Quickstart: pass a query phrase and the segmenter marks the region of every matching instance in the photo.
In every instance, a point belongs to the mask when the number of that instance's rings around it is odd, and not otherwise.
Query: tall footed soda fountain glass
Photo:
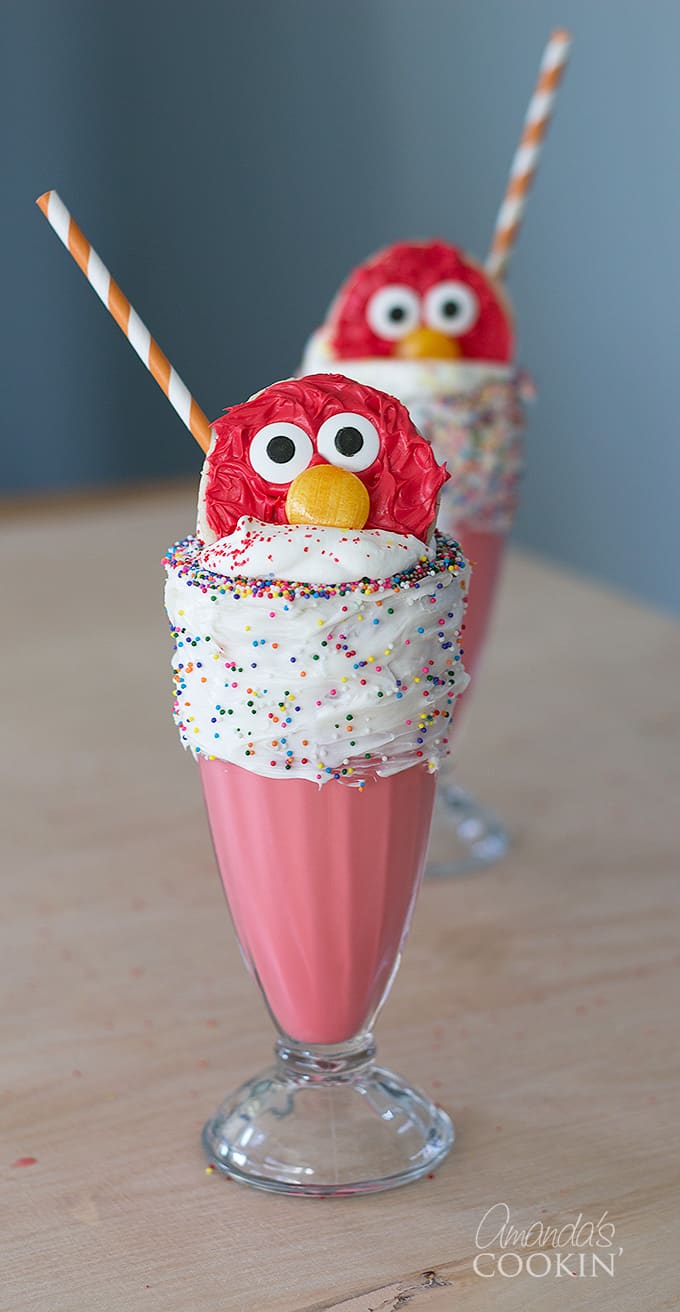
[[[258,982],[277,1030],[275,1062],[227,1098],[203,1132],[209,1160],[232,1176],[266,1189],[299,1194],[351,1193],[389,1188],[418,1177],[442,1159],[454,1141],[450,1119],[423,1092],[376,1064],[372,1026],[396,971],[426,858],[437,767],[447,754],[453,702],[466,683],[458,643],[467,579],[466,563],[453,540],[432,531],[445,472],[398,400],[336,375],[320,375],[275,384],[217,420],[201,483],[197,536],[178,543],[167,555],[166,604],[174,636],[175,716],[183,742],[197,757],[218,866],[246,965]]]
[[[433,530],[439,491],[448,477],[398,401],[336,375],[275,384],[212,425],[54,190],[36,202],[206,455],[201,482],[197,532],[168,551],[166,603],[174,635],[175,716],[182,739],[198,760],[219,867],[246,963],[259,982],[278,1031],[276,1063],[229,1098],[205,1129],[204,1142],[212,1161],[232,1175],[266,1189],[302,1194],[350,1193],[387,1188],[414,1179],[443,1159],[454,1139],[450,1120],[425,1094],[375,1064],[371,1028],[396,970],[426,855],[436,770],[448,751],[452,706],[467,682],[457,645],[467,583],[467,566],[455,543]]]
[[[484,647],[500,577],[507,536],[513,519],[521,470],[524,405],[532,390],[527,377],[516,369],[513,318],[502,283],[516,239],[570,48],[570,34],[558,29],[548,39],[484,269],[451,244],[441,240],[399,242],[357,267],[340,289],[321,328],[312,337],[303,355],[302,372],[336,368],[351,377],[394,394],[408,407],[417,426],[432,444],[439,459],[446,460],[451,477],[442,494],[439,527],[457,538],[474,567],[463,641],[466,666],[474,677]],[[507,834],[499,820],[443,771],[439,787],[439,823],[435,826],[431,873],[461,873],[497,860],[507,849]]]

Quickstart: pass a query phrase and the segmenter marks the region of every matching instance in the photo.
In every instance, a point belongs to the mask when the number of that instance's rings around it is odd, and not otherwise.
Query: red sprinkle
[[[27,1167],[36,1164],[38,1159],[32,1156],[25,1156],[17,1159],[12,1163],[13,1168]]]

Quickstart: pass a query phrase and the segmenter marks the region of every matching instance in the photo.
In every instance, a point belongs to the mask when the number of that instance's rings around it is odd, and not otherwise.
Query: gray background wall
[[[533,371],[541,392],[529,433],[529,468],[516,535],[524,544],[664,605],[680,607],[678,503],[680,468],[677,409],[680,80],[677,75],[680,6],[673,0],[231,0],[1,0],[3,122],[7,128],[2,224],[4,409],[3,490],[53,489],[198,471],[200,454],[32,203],[37,193],[56,186],[210,416],[296,366],[302,342],[348,269],[375,248],[397,237],[442,234],[484,255],[546,34],[557,24],[573,29],[574,52],[510,277],[520,325],[521,358]]]

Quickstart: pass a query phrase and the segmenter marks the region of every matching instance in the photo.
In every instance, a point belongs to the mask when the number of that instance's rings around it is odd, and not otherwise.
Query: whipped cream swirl
[[[251,516],[244,516],[239,521],[234,533],[204,548],[201,559],[205,569],[224,575],[268,579],[276,577],[305,580],[311,583],[334,583],[365,577],[386,578],[413,567],[425,555],[434,557],[434,548],[426,549],[417,538],[376,529],[350,530],[327,526],[265,524]]]

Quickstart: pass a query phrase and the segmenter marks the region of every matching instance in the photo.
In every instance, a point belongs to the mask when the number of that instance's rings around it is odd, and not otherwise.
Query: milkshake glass
[[[229,1097],[203,1131],[205,1148],[214,1165],[255,1186],[281,1192],[316,1195],[373,1191],[409,1182],[440,1162],[453,1144],[453,1128],[447,1114],[398,1076],[375,1065],[371,1028],[395,972],[426,856],[436,771],[448,752],[453,704],[467,682],[458,642],[467,586],[467,565],[455,542],[434,530],[439,494],[448,477],[400,401],[334,373],[275,384],[211,425],[55,192],[47,192],[37,202],[205,453],[196,533],[166,553],[166,606],[174,638],[175,719],[183,742],[198,760],[218,864],[246,964],[259,982],[278,1032],[275,1064]]]
[[[228,1097],[203,1132],[210,1161],[234,1177],[263,1188],[296,1194],[354,1193],[388,1188],[418,1177],[442,1160],[454,1140],[450,1119],[425,1094],[376,1064],[372,1027],[394,976],[426,859],[437,767],[447,754],[453,704],[467,683],[458,644],[468,573],[457,545],[440,533],[429,535],[444,474],[398,401],[336,375],[276,384],[219,420],[202,479],[198,533],[168,551],[166,602],[174,636],[175,717],[182,741],[196,755],[220,875],[246,965],[260,986],[278,1034],[275,1063]]]
[[[474,568],[462,640],[466,669],[474,678],[482,656],[501,574],[507,537],[514,516],[523,461],[524,404],[533,394],[528,377],[513,366],[514,334],[510,308],[505,293],[480,267],[447,242],[399,242],[358,267],[339,291],[323,326],[310,339],[303,358],[303,371],[338,368],[351,377],[395,395],[407,406],[417,427],[431,443],[438,459],[445,462],[451,478],[442,490],[438,524],[445,533],[454,536]],[[435,827],[429,873],[462,873],[497,860],[507,850],[507,835],[501,822],[456,783],[449,767],[441,772],[438,792],[440,821]]]

